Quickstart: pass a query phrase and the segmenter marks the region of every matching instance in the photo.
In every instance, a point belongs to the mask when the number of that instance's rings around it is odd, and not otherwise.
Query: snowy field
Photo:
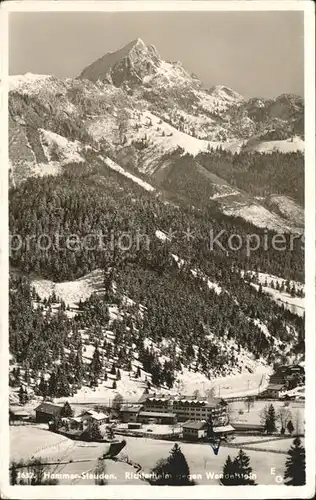
[[[259,443],[259,445],[261,441],[266,441],[267,443],[267,439],[271,439],[271,441],[279,440],[279,436],[256,435],[236,435],[232,441],[233,446],[234,445],[247,445],[253,443]]]
[[[238,448],[235,449],[221,446],[218,456],[215,456],[212,449],[208,444],[184,443],[179,443],[182,451],[186,457],[190,469],[191,475],[201,475],[201,478],[196,478],[197,484],[218,484],[218,480],[211,476],[222,472],[223,465],[228,455],[235,457],[238,452]],[[155,465],[158,460],[164,457],[167,457],[173,445],[173,443],[145,438],[126,437],[127,445],[123,452],[127,454],[131,459],[141,464],[145,472],[149,472]],[[252,451],[247,450],[247,454],[250,458],[250,462],[253,469],[253,472],[257,474],[257,480],[259,484],[275,484],[274,476],[271,475],[271,467],[276,467],[276,473],[283,476],[285,460],[285,455],[281,454]],[[205,476],[208,472],[209,477]]]
[[[58,297],[71,307],[77,307],[78,302],[87,300],[91,295],[92,293],[104,290],[103,277],[103,270],[97,269],[77,280],[58,283],[56,283],[50,280],[38,279],[33,279],[32,284],[41,299],[47,298],[55,292],[56,296]]]
[[[295,428],[297,424],[300,433],[304,433],[305,409],[303,405],[299,406],[296,402],[289,401],[289,406],[285,407],[283,401],[274,401],[256,400],[248,413],[247,404],[243,401],[236,401],[229,404],[230,410],[230,419],[233,425],[238,422],[242,423],[257,424],[262,423],[260,415],[266,406],[273,404],[276,414],[283,408],[290,410],[292,416],[291,420]],[[238,413],[242,410],[242,414]]]
[[[58,473],[79,475],[89,471],[93,473],[97,465],[98,458],[109,449],[109,445],[105,443],[90,443],[78,441],[74,441],[46,430],[39,429],[34,426],[12,426],[10,429],[10,460],[26,460],[32,457],[37,458],[41,457],[44,462],[68,462],[70,463],[54,466],[54,472]],[[133,472],[134,470],[130,465],[123,463],[106,460],[106,474],[114,475],[108,481],[109,484],[122,484],[125,479],[125,472]],[[60,484],[94,484],[94,480],[78,478],[70,479],[66,477],[60,480]],[[129,484],[139,484],[139,479],[133,479]]]
[[[222,209],[223,213],[229,216],[240,217],[258,227],[275,231],[282,233],[293,232],[301,234],[304,230],[300,227],[296,227],[287,220],[281,217],[275,213],[258,204],[250,204],[238,202],[231,203]]]
[[[108,445],[101,443],[88,443],[62,438],[56,434],[29,426],[11,426],[10,431],[10,439],[11,459],[26,459],[31,456],[40,457],[47,461],[74,461],[66,465],[61,464],[56,471],[70,474],[80,474],[89,470],[93,472],[97,464],[97,459],[108,449]],[[217,484],[217,479],[212,475],[222,472],[222,467],[228,455],[235,456],[239,450],[221,446],[218,456],[214,455],[212,448],[208,444],[186,443],[179,443],[182,450],[187,459],[190,469],[191,475],[196,475],[197,484]],[[158,460],[167,456],[173,446],[172,442],[142,438],[126,437],[127,446],[120,452],[119,457],[127,456],[132,460],[140,464],[144,472],[150,472]],[[262,484],[275,484],[275,480],[271,472],[271,467],[276,467],[276,474],[283,475],[285,459],[285,455],[281,454],[253,451],[247,450],[253,471],[257,476],[257,483]],[[125,472],[136,472],[131,466],[123,463],[106,460],[106,472],[115,476],[109,480],[109,484],[134,484],[140,480],[127,478]],[[73,481],[65,479],[60,484],[93,484],[93,480],[82,479]],[[75,460],[84,460],[76,464]]]
[[[252,447],[261,448],[265,450],[268,449],[286,452],[289,450],[293,443],[293,438],[289,438],[285,439],[278,439],[270,441],[268,441],[260,443],[247,444],[247,447],[251,448]],[[305,442],[303,438],[302,441],[303,447],[305,444]]]
[[[69,439],[60,435],[52,433],[37,426],[28,425],[24,426],[15,425],[10,427],[10,459],[14,460],[25,459],[29,459],[34,456],[35,457],[60,454],[61,455],[66,452],[70,445],[72,446],[72,441]]]

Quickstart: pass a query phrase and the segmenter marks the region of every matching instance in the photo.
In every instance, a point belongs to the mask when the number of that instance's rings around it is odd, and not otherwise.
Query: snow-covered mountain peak
[[[221,85],[214,85],[209,91],[210,95],[211,95],[222,100],[232,102],[240,103],[245,100],[242,96],[235,91],[228,87]]]
[[[35,90],[42,87],[43,85],[47,85],[48,81],[53,79],[52,75],[34,74],[29,72],[25,74],[15,75],[10,75],[8,79],[9,89],[11,91],[15,91],[23,92],[24,89],[27,92],[31,90]]]
[[[139,37],[115,52],[107,53],[82,71],[80,78],[84,78],[96,82],[97,80],[110,82],[117,86],[121,86],[124,82],[133,84],[142,82],[143,78],[147,75],[155,73],[160,62],[160,58],[156,49],[153,45],[147,46]]]

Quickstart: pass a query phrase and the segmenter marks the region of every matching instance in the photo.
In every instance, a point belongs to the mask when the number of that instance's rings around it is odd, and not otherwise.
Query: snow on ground
[[[216,98],[216,99],[220,99],[221,101],[236,105],[236,104],[241,103],[245,100],[244,97],[239,94],[235,91],[230,88],[226,87],[222,85],[214,85],[209,91],[210,95]]]
[[[240,217],[258,227],[268,229],[282,233],[287,232],[294,232],[301,233],[303,228],[292,227],[285,219],[283,219],[276,214],[271,212],[261,205],[253,204],[245,204],[237,202],[232,205],[222,207],[222,211],[225,215],[237,217]]]
[[[84,157],[80,155],[79,151],[83,150],[80,141],[72,141],[60,135],[50,131],[43,129],[39,129],[40,138],[43,149],[48,162],[54,161],[54,153],[59,158],[62,164],[73,162],[74,163],[84,162],[85,161]]]
[[[174,391],[176,393],[192,395],[197,389],[201,396],[205,396],[212,389],[215,396],[226,398],[250,395],[256,395],[267,387],[271,368],[257,363],[256,369],[251,373],[247,371],[222,377],[217,377],[210,380],[203,374],[183,368],[183,373],[178,375],[178,382],[170,392]]]
[[[150,432],[155,435],[159,435],[163,434],[164,435],[169,434],[171,435],[175,433],[183,431],[181,425],[170,426],[166,425],[154,424],[149,424],[141,425],[143,426],[139,429],[128,429],[128,424],[126,423],[122,423],[118,425],[117,429],[120,430],[124,431],[128,430],[131,431],[137,435],[137,434],[146,432]]]
[[[249,435],[245,434],[243,435],[235,435],[232,444],[236,445],[237,444],[244,444],[248,446],[248,443],[253,443],[257,442],[259,443],[262,441],[273,440],[273,441],[281,439],[279,435],[271,436],[273,435],[267,436],[266,434],[264,435]]]
[[[280,392],[280,396],[284,396],[286,395],[290,396],[305,397],[305,386],[299,386],[287,391],[282,391]]]
[[[155,234],[157,238],[164,242],[168,240],[170,241],[170,239],[164,232],[160,230],[156,230]]]
[[[214,474],[221,474],[223,466],[228,456],[235,457],[239,450],[221,445],[218,455],[216,456],[209,444],[187,443],[180,442],[179,445],[187,460],[190,470],[191,475],[196,475],[194,479],[196,480],[197,484],[203,484],[214,485],[219,484],[218,479]],[[147,438],[126,437],[127,445],[122,452],[127,455],[133,460],[141,464],[145,472],[149,472],[156,464],[159,459],[168,457],[170,451],[174,444],[166,441],[154,440]],[[275,476],[271,475],[271,467],[275,467],[277,473],[283,477],[285,460],[285,455],[274,453],[251,451],[247,450],[247,454],[250,458],[250,462],[253,469],[253,473],[257,474],[257,484],[275,484]]]
[[[50,82],[48,81],[52,79],[52,75],[45,75],[37,74],[27,73],[23,75],[10,75],[8,81],[10,91],[16,91],[20,93],[35,94],[39,92],[42,88],[47,86]]]
[[[145,140],[146,146],[145,152],[142,158],[142,171],[149,173],[154,171],[156,163],[163,155],[174,152],[178,147],[183,148],[184,152],[194,156],[203,151],[208,151],[219,148],[230,150],[232,152],[241,147],[243,141],[228,142],[210,141],[199,139],[179,130],[147,110],[143,112],[136,112],[131,116],[130,123],[126,136],[128,143],[131,143],[136,140],[138,141]]]
[[[247,405],[244,401],[233,401],[229,403],[230,411],[230,421],[234,427],[234,422],[239,423],[258,424],[262,423],[261,415],[265,407],[273,405],[277,414],[281,409],[288,409],[291,413],[291,418],[294,427],[298,426],[299,432],[303,434],[305,425],[305,410],[303,402],[288,401],[289,406],[284,406],[284,402],[280,400],[269,401],[267,400],[257,400],[250,406],[249,413]],[[280,427],[279,421],[277,419],[277,426]]]
[[[202,275],[204,281],[206,281],[209,289],[213,289],[217,295],[221,295],[219,294],[222,292],[222,288],[216,283],[212,282],[206,275]],[[198,271],[193,269],[192,268],[191,272],[194,277],[198,276]]]
[[[304,226],[304,210],[301,206],[288,196],[280,195],[271,195],[265,200],[270,210],[274,211],[282,216],[292,222],[295,221],[296,224]]]
[[[63,402],[67,400],[70,404],[75,403],[80,404],[102,404],[111,405],[111,403],[116,394],[121,394],[125,402],[134,402],[138,401],[144,392],[146,387],[145,376],[146,376],[144,371],[142,371],[142,377],[138,379],[130,377],[128,372],[120,369],[121,379],[116,381],[117,387],[114,391],[112,387],[112,379],[108,375],[108,380],[101,383],[97,388],[92,388],[85,386],[78,390],[74,395],[69,397],[56,399],[57,402]]]
[[[98,458],[102,456],[109,448],[109,444],[105,443],[91,443],[80,441],[74,441],[60,435],[53,433],[46,429],[40,429],[34,426],[10,426],[10,459],[17,460],[21,459],[26,460],[34,456],[34,458],[41,458],[46,462],[68,462],[53,467],[52,472],[55,474],[61,474],[65,475],[58,480],[61,485],[80,484],[91,485],[95,484],[93,478],[82,477],[83,473],[94,472],[97,466]],[[121,484],[125,482],[125,477],[128,472],[132,473],[136,470],[131,466],[125,463],[107,460],[104,462],[105,468],[105,472],[108,476],[108,484]],[[128,484],[136,484],[140,483],[140,479],[129,479]]]
[[[264,286],[266,279],[269,285],[273,280],[276,284],[278,282],[281,286],[282,282],[284,284],[287,282],[284,278],[273,275],[266,273],[259,272],[257,275],[259,282]],[[291,287],[295,286],[296,289],[301,289],[305,294],[305,284],[297,281],[291,280],[290,279],[289,283]]]
[[[29,459],[36,454],[44,457],[50,449],[54,448],[56,453],[63,453],[72,442],[71,440],[58,434],[53,433],[36,426],[20,426],[16,425],[10,427],[10,459],[16,460],[23,459]]]
[[[293,438],[289,437],[288,439],[280,439],[268,441],[260,443],[247,444],[247,450],[253,448],[261,448],[265,450],[273,450],[282,451],[286,453],[290,448],[293,444]],[[305,441],[306,440],[302,439],[302,445],[304,446]]]
[[[293,140],[289,139],[285,140],[271,141],[264,141],[254,145],[250,146],[251,151],[254,151],[264,153],[271,153],[277,151],[284,153],[289,153],[299,151],[304,152],[305,146],[304,141],[299,137],[294,137]]]
[[[104,290],[103,289],[103,270],[97,269],[79,279],[60,283],[56,283],[50,280],[38,279],[33,279],[32,284],[41,299],[48,298],[55,291],[56,296],[63,300],[67,306],[76,307],[80,300],[85,301],[90,297],[92,293]]]
[[[239,196],[241,192],[237,191],[233,191],[228,185],[226,192],[223,192],[223,187],[225,188],[226,186],[220,186],[218,185],[219,192],[210,197],[211,200],[222,198],[230,196]]]
[[[10,426],[11,458],[20,459],[26,459],[30,457],[30,453],[36,453],[35,457],[42,457],[48,461],[66,461],[71,463],[59,465],[55,472],[59,473],[80,475],[87,471],[94,472],[97,464],[97,460],[108,448],[107,443],[90,443],[78,441],[72,441],[64,437],[62,443],[58,444],[61,439],[60,435],[52,433],[47,430],[40,430],[32,426],[27,426],[27,432],[25,426]],[[159,460],[168,456],[175,443],[155,439],[124,436],[127,444],[118,456],[118,461],[105,460],[106,473],[112,475],[108,482],[112,484],[136,484],[140,480],[132,479],[127,475],[128,472],[135,473],[135,469],[120,460],[126,457],[141,465],[143,472],[149,473]],[[232,457],[237,456],[238,450],[221,445],[217,457],[208,443],[189,443],[179,442],[181,449],[187,459],[191,474],[198,484],[218,485],[218,479],[214,474],[220,474],[228,455]],[[254,472],[257,476],[256,480],[257,484],[275,484],[275,476],[271,475],[271,468],[275,467],[277,475],[283,476],[286,456],[282,454],[257,451],[246,449]],[[93,480],[85,479],[78,477],[78,479],[65,478],[60,480],[60,484],[93,484]],[[275,440],[270,442],[262,443],[262,447],[268,447],[281,446],[282,440]],[[291,440],[284,439],[284,446],[291,445]],[[39,453],[35,452],[43,448]],[[78,463],[77,460],[85,460]]]
[[[289,343],[285,346],[283,342],[280,339],[273,337],[273,343],[274,347],[273,348],[280,353],[284,353],[286,349],[286,347],[290,350],[292,346]],[[253,322],[264,334],[267,339],[271,338],[271,335],[266,325],[263,323],[258,319],[254,319]]]
[[[100,154],[99,157],[108,167],[117,172],[130,179],[137,184],[143,188],[147,191],[155,191],[155,189],[153,186],[125,170],[115,162],[108,158],[103,158]]]
[[[301,316],[303,316],[305,312],[305,297],[293,297],[285,291],[282,292],[271,287],[271,282],[273,281],[275,285],[279,282],[279,285],[287,283],[283,278],[272,275],[265,273],[258,273],[258,278],[264,292],[268,293],[275,302],[280,305],[284,305],[285,308],[289,310],[294,314]],[[290,281],[290,286],[295,286],[296,290],[302,290],[305,295],[305,285],[302,283],[294,281]],[[259,285],[255,283],[250,284],[257,289],[259,288]],[[268,286],[264,286],[267,281]]]
[[[31,175],[29,176],[42,177],[50,175],[55,176],[59,175],[62,171],[62,167],[60,163],[58,162],[51,162],[47,164],[45,163],[39,163],[29,164],[30,170],[31,168]]]

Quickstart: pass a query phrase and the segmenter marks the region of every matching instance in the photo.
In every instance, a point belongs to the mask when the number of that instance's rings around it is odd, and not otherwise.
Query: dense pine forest
[[[224,151],[220,149],[207,153],[200,153],[196,159],[208,170],[226,180],[231,186],[236,187],[254,196],[265,197],[271,194],[279,194],[288,196],[292,198],[304,207],[304,155],[300,152],[294,152],[285,154],[276,151],[270,154],[266,154],[243,151],[239,154],[232,154],[228,151]]]
[[[231,234],[245,235],[259,232],[248,223],[226,217],[208,207],[201,211],[185,205],[177,206],[149,193],[96,163],[89,169],[69,167],[62,176],[30,179],[10,191],[10,231],[12,238],[11,265],[24,273],[59,281],[76,279],[96,269],[103,269],[103,292],[79,304],[78,313],[70,319],[67,315],[66,305],[59,301],[58,311],[52,312],[52,305],[58,302],[58,296],[42,302],[27,279],[13,273],[10,285],[10,349],[15,358],[25,369],[26,377],[41,378],[39,393],[52,396],[67,396],[83,385],[96,385],[110,371],[117,374],[120,369],[130,370],[130,357],[136,353],[145,370],[152,375],[152,383],[172,388],[178,371],[184,367],[204,373],[208,377],[227,374],[229,369],[240,366],[240,360],[246,353],[273,363],[304,352],[304,320],[274,303],[262,290],[250,286],[258,270],[288,279],[303,280],[303,253],[298,241],[293,250],[283,251],[258,249],[247,256],[245,248],[238,251],[226,250],[227,240]],[[79,245],[67,248],[63,238],[70,234],[83,237],[103,234],[105,245],[101,248]],[[139,245],[133,244],[127,252],[108,241],[124,233],[144,235]],[[90,365],[83,364],[81,352],[85,349],[80,332],[83,328],[88,333],[89,341],[96,348]],[[214,234],[225,230],[221,242],[225,249],[215,247],[211,252],[209,246],[209,232],[212,227]],[[168,344],[159,351],[168,358],[163,362],[148,341],[155,345]],[[156,230],[175,233],[163,241],[156,236]],[[118,307],[119,315],[116,320],[110,319],[109,306]],[[109,344],[104,333],[107,327],[114,332],[114,342]],[[17,241],[12,235],[22,235],[23,241],[21,248],[14,250]],[[208,285],[208,279],[222,288],[220,295]],[[272,336],[267,337],[260,326],[265,325]],[[185,237],[188,227],[193,231],[195,237]],[[50,245],[40,235],[46,235],[54,243]],[[60,238],[59,247],[56,243],[56,233]],[[126,297],[134,302],[126,305]],[[40,237],[42,248],[37,245]]]
[[[214,280],[229,280],[232,266],[242,269],[265,272],[288,279],[304,282],[304,252],[299,238],[293,240],[289,234],[285,235],[285,250],[273,249],[271,244],[274,233],[255,227],[239,218],[228,217],[216,210],[216,206],[196,208],[179,200],[178,206],[150,193],[100,164],[95,160],[93,166],[68,168],[63,175],[57,177],[31,178],[10,191],[10,206],[11,264],[27,273],[33,272],[43,277],[59,281],[77,278],[99,267],[113,266],[118,267],[125,261],[145,260],[149,265],[163,269],[172,252],[184,259],[192,267],[198,267]],[[259,235],[261,243],[258,249],[248,253],[245,243],[238,251],[229,248],[228,242],[230,237],[236,234],[245,242],[249,234]],[[119,251],[117,240],[126,232],[133,236],[133,243],[127,252]],[[91,238],[86,245],[65,245],[66,239],[70,234],[77,235],[81,242],[85,236]],[[172,241],[161,242],[155,236],[155,230],[172,231]],[[210,230],[214,237],[220,234],[220,245],[214,244],[210,249]],[[137,234],[145,236],[138,246],[135,242]],[[101,248],[97,243],[100,236],[104,243]],[[21,246],[15,235],[20,235],[22,242]],[[185,236],[189,228],[193,235]],[[56,241],[56,233],[59,237],[59,245]],[[150,240],[150,249],[145,243]],[[265,238],[269,245],[263,244]]]

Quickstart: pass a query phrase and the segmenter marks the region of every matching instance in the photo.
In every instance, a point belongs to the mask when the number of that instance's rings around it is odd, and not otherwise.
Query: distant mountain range
[[[207,172],[197,157],[219,149],[234,154],[262,152],[267,153],[276,152],[287,153],[304,151],[304,102],[300,96],[284,94],[275,99],[250,98],[246,99],[231,89],[218,85],[206,90],[196,75],[190,75],[179,62],[167,62],[162,60],[154,46],[148,46],[138,38],[116,52],[106,54],[83,70],[77,78],[59,79],[53,76],[28,74],[10,77],[9,110],[10,143],[9,150],[12,184],[17,183],[29,176],[60,173],[66,164],[85,162],[88,157],[100,154],[111,159],[128,171],[150,181],[160,190],[164,189],[173,193],[178,191],[179,177],[183,181],[182,155],[191,155],[189,170],[190,188],[180,195],[192,202],[189,192],[197,177],[208,185],[207,198],[217,202],[224,213],[240,216],[263,227],[289,230],[301,227],[302,211],[296,205],[289,218],[270,209],[273,204],[269,206],[243,192],[214,172]],[[292,217],[293,213],[299,213],[299,217]],[[265,194],[289,194],[269,192]]]
[[[130,399],[149,387],[191,394],[195,388],[204,392],[217,378],[244,373],[246,384],[238,387],[243,394],[257,393],[259,380],[274,364],[298,361],[304,356],[304,254],[300,239],[285,233],[284,252],[270,244],[275,232],[302,233],[304,226],[304,176],[303,99],[285,94],[275,99],[246,99],[226,86],[216,86],[208,90],[178,62],[163,62],[155,48],[137,39],[118,51],[104,56],[90,65],[76,78],[59,79],[51,75],[33,75],[11,76],[9,83],[10,234],[21,236],[21,245],[11,249],[10,316],[10,351],[13,358],[12,371],[17,366],[30,369],[29,378],[36,381],[46,377],[41,391],[31,383],[37,394],[46,394],[45,380],[50,379],[50,397],[86,397],[86,391],[98,390],[104,402],[117,390]],[[261,244],[248,253],[249,236],[258,236]],[[103,246],[90,247],[90,236],[102,237]],[[78,236],[79,246],[63,246],[68,237]],[[210,245],[211,230],[224,246]],[[137,245],[140,235],[148,236],[149,246]],[[125,236],[132,236],[131,248],[125,247]],[[113,380],[113,367],[122,372]],[[249,388],[249,378],[253,376],[253,386]]]

